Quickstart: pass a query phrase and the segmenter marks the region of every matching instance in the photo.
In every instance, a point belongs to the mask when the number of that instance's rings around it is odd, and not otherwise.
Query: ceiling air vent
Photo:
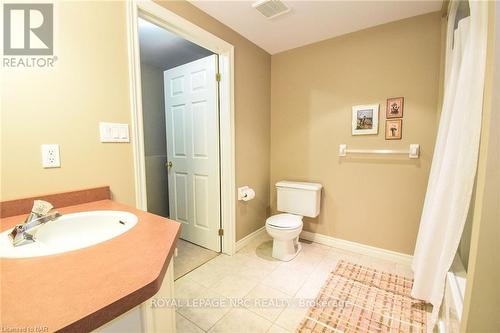
[[[267,18],[271,19],[286,13],[290,11],[290,8],[285,5],[282,1],[276,0],[260,0],[252,4],[252,7],[257,10]]]

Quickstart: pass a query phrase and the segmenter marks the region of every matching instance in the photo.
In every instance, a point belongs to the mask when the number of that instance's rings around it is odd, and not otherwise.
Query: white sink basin
[[[47,223],[39,227],[34,233],[35,242],[14,247],[9,236],[12,229],[0,233],[0,257],[5,258],[19,258],[43,256],[71,251],[91,246],[105,241],[120,235],[131,229],[138,221],[137,216],[129,212],[117,211],[90,211],[88,212],[76,213],[64,215],[56,220]]]

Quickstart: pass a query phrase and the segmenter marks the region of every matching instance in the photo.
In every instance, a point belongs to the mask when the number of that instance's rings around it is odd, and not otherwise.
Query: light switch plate
[[[99,122],[100,134],[100,142],[129,142],[129,129],[128,124],[117,123]]]
[[[45,168],[56,168],[60,167],[60,156],[59,145],[57,144],[42,144],[41,148],[42,152],[42,166]]]

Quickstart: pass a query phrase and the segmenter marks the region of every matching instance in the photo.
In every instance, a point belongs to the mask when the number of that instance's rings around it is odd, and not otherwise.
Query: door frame
[[[234,46],[176,14],[150,0],[133,1],[126,1],[129,73],[129,87],[131,114],[131,140],[133,152],[136,208],[147,211],[145,160],[142,101],[138,27],[137,21],[139,17],[143,18],[219,55],[219,71],[221,78],[219,83],[220,151],[220,190],[221,224],[224,231],[221,242],[222,253],[231,255],[235,253],[236,241],[235,227],[236,205],[235,156],[234,93]]]

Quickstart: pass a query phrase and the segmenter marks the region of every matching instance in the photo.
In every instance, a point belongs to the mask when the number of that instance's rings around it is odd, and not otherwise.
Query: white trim
[[[442,319],[440,319],[437,324],[437,329],[438,333],[447,333],[446,330],[446,325],[444,320]]]
[[[350,241],[344,240],[321,234],[305,231],[301,231],[300,238],[310,241],[344,250],[345,250],[360,254],[379,258],[395,262],[406,265],[411,265],[413,256],[406,254],[370,246]]]
[[[144,138],[143,127],[142,94],[141,88],[140,71],[139,52],[138,30],[137,23],[138,11],[137,7],[133,1],[127,3],[126,9],[127,11],[127,27],[129,70],[129,93],[131,112],[131,142],[133,151],[135,198],[136,208],[146,211],[147,207],[145,164]]]
[[[459,321],[461,320],[463,309],[465,294],[467,272],[466,272],[462,262],[458,254],[456,254],[454,261],[447,275],[447,287],[449,287],[454,309]]]
[[[461,322],[466,284],[466,278],[467,274],[458,253],[455,256],[454,261],[446,276],[446,282],[444,291],[443,300],[440,310],[437,327],[439,333],[445,333],[449,331],[454,327],[459,327]]]
[[[131,141],[133,147],[134,159],[135,193],[137,208],[144,210],[147,208],[145,166],[144,157],[144,136],[142,124],[142,106],[138,39],[137,18],[140,16],[184,38],[216,53],[219,54],[219,70],[221,74],[220,91],[220,98],[221,190],[221,217],[224,234],[222,241],[222,252],[231,255],[235,253],[236,239],[235,227],[236,213],[235,149],[234,120],[234,46],[150,0],[138,1],[127,1],[127,21],[129,48],[130,103],[131,109],[132,134]]]
[[[230,45],[230,50],[228,54],[219,54],[219,71],[222,75],[220,83],[220,144],[221,158],[220,162],[221,182],[221,212],[222,226],[224,230],[224,235],[222,238],[222,252],[231,255],[236,252],[236,187],[235,164],[235,134],[234,103],[234,47]]]
[[[264,226],[249,234],[243,238],[236,242],[236,251],[238,251],[240,250],[254,240],[259,237],[263,234],[267,233],[266,232],[265,226]]]

